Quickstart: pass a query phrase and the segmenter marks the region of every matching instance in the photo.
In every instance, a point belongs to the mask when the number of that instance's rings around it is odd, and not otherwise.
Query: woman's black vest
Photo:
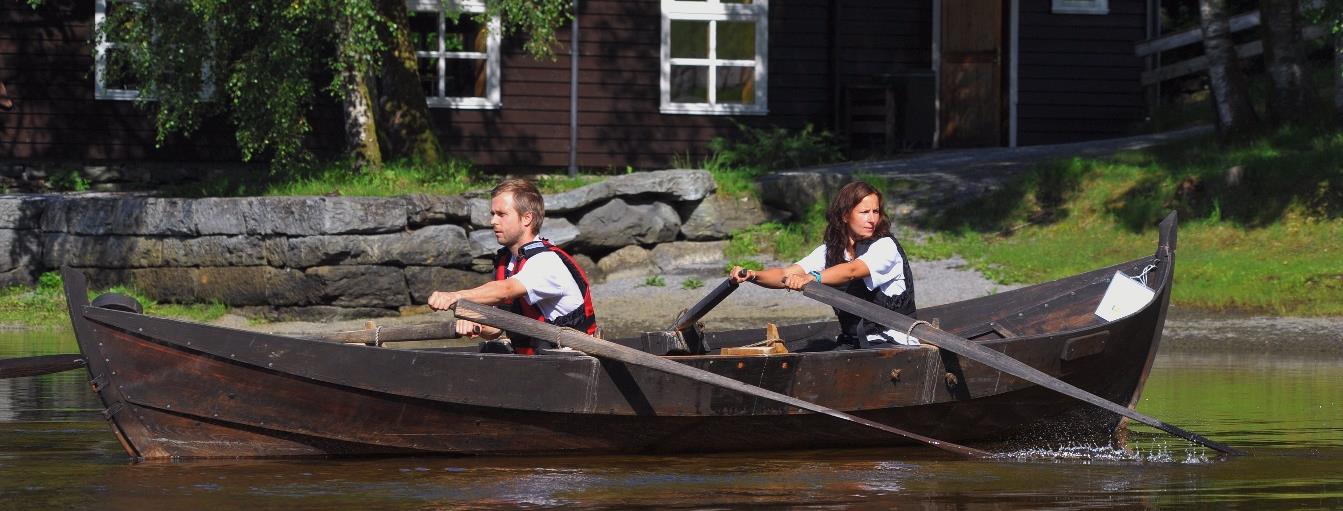
[[[913,317],[916,311],[914,282],[908,258],[899,242],[892,236],[888,235],[857,242],[854,248],[856,259],[867,251],[873,243],[887,237],[892,239],[903,262],[903,272],[906,290],[898,296],[888,296],[878,290],[868,290],[863,279],[854,279],[840,289],[853,296],[907,316]],[[887,330],[887,328],[836,308],[834,309],[840,323],[841,331],[838,342],[851,344],[858,348],[865,347],[867,336]]]

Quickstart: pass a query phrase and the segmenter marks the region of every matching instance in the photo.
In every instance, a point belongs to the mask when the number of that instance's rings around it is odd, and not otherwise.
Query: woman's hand
[[[817,281],[811,274],[788,274],[783,277],[783,286],[787,288],[787,289],[800,291],[806,284]]]
[[[748,281],[752,281],[756,279],[756,275],[754,271],[745,269],[740,266],[733,266],[729,272],[729,278],[734,282],[739,284]]]

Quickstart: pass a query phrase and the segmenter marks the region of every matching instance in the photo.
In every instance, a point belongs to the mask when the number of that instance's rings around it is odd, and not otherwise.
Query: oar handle
[[[0,360],[0,379],[34,376],[66,371],[84,367],[87,363],[81,354],[58,354],[17,358]]]
[[[729,277],[720,282],[713,290],[678,317],[669,330],[674,331],[682,331],[693,325],[739,287],[738,283]],[[745,278],[747,270],[741,269],[738,273],[739,278]]]

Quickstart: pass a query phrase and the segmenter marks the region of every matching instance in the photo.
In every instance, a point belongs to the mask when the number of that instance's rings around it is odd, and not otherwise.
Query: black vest
[[[896,245],[897,250],[903,262],[903,272],[906,289],[902,294],[895,296],[888,296],[878,290],[868,290],[862,279],[854,279],[840,289],[853,296],[907,316],[914,317],[916,309],[914,283],[908,257],[899,242],[893,236],[887,235]],[[841,333],[838,340],[859,347],[865,347],[867,335],[881,332],[888,329],[879,324],[870,322],[837,308],[834,309],[840,323]],[[865,253],[873,243],[884,237],[877,237],[855,243],[855,259]]]

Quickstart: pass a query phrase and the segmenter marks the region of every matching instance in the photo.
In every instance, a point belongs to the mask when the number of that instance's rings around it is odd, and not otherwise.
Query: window
[[[124,100],[133,100],[139,97],[139,81],[136,77],[124,50],[119,47],[117,42],[108,41],[100,32],[96,47],[95,62],[95,99]],[[111,0],[96,0],[95,5],[94,21],[96,28],[102,28],[108,19],[108,15],[118,9],[137,8],[135,3]]]
[[[1052,0],[1052,12],[1058,14],[1088,14],[1101,15],[1108,14],[1108,0]]]
[[[409,27],[417,59],[419,75],[429,106],[468,109],[500,109],[500,25],[497,18],[483,24],[468,14],[485,12],[484,4],[477,0],[458,1],[408,0],[407,4],[410,15]]]
[[[768,0],[662,0],[661,74],[660,79],[661,112],[671,114],[767,114],[767,82]]]

